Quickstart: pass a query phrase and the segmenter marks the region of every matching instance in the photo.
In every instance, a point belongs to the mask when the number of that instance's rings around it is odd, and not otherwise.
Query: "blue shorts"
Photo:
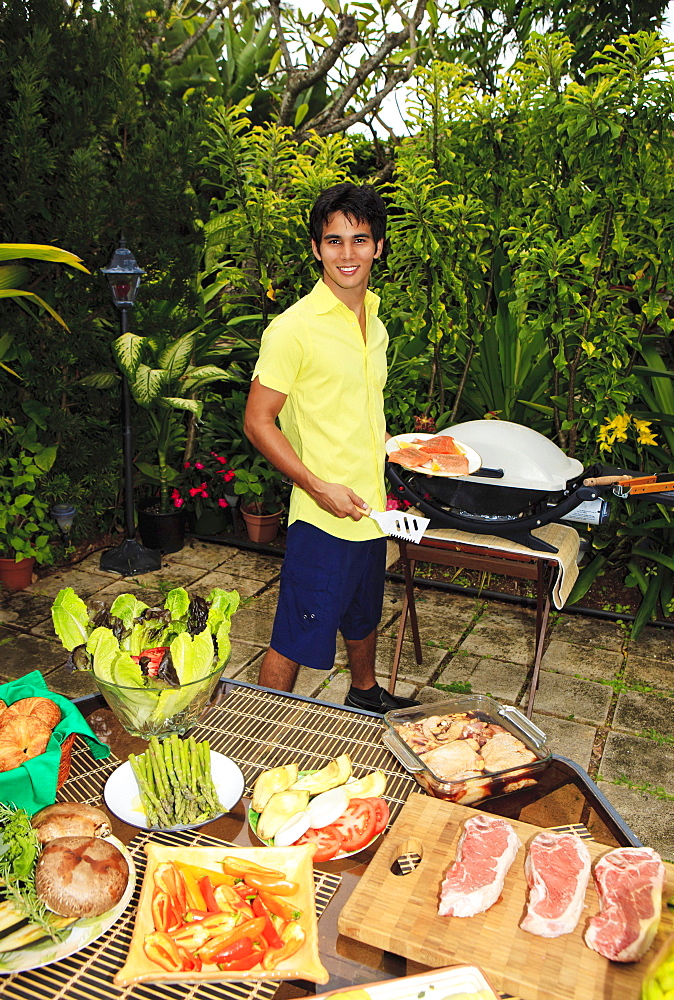
[[[379,624],[382,612],[386,559],[386,537],[363,541],[350,541],[334,537],[306,522],[296,521],[288,529],[285,555],[281,572],[279,597],[270,645],[276,652],[304,666],[326,670],[334,666],[337,630],[348,640],[365,639]]]

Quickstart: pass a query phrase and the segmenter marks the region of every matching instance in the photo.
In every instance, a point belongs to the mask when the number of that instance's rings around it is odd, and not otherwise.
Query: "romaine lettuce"
[[[54,628],[65,649],[71,651],[80,645],[86,643],[90,630],[88,609],[84,601],[76,594],[72,588],[68,587],[61,590],[57,595],[51,609]]]

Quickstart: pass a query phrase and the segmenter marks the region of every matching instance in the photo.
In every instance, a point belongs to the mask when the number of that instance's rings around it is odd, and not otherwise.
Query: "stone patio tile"
[[[51,690],[72,699],[81,697],[100,692],[91,673],[87,671],[69,671],[63,665],[49,671],[43,671],[46,683]]]
[[[486,601],[481,598],[441,590],[430,587],[414,587],[415,601],[418,609],[425,605],[445,608],[448,613],[456,617],[479,617],[488,606]]]
[[[442,609],[435,606],[425,605],[417,609],[417,615],[420,639],[423,646],[432,645],[446,649],[456,649],[462,636],[470,624],[470,618],[465,622],[454,619]],[[400,616],[397,615],[390,625],[381,630],[381,634],[396,639],[400,623]],[[408,614],[405,632],[405,639],[411,642],[413,634]]]
[[[236,556],[227,563],[227,570],[232,574],[269,583],[280,575],[282,562],[281,558],[244,550],[237,550]]]
[[[486,613],[477,623],[474,628],[461,644],[460,649],[480,657],[493,657],[526,666],[533,663],[535,652],[535,617],[529,620],[522,619],[518,622],[501,620],[497,617]]]
[[[72,568],[78,571],[82,571],[88,573],[94,573],[102,576],[108,579],[113,578],[117,578],[118,574],[113,572],[101,570],[100,565],[100,560],[104,550],[102,549],[91,553],[79,562]],[[65,568],[63,572],[70,573],[70,569]]]
[[[551,672],[546,670],[541,670],[534,705],[538,711],[568,719],[572,721],[601,725],[606,722],[613,691],[610,686]],[[527,690],[521,699],[520,706],[523,711],[528,703],[529,694]]]
[[[602,780],[598,786],[630,828],[644,844],[656,850],[664,860],[674,862],[674,801],[660,799],[656,796]]]
[[[470,685],[470,692],[476,694],[488,694],[511,704],[515,704],[523,685],[526,681],[528,669],[519,665],[496,659],[485,659],[471,655],[465,655],[461,649],[448,663],[434,683],[448,685],[459,683]],[[453,697],[451,692],[445,692],[447,698]]]
[[[404,641],[398,671],[398,681],[408,681],[413,684],[427,683],[429,679],[435,675],[447,653],[445,649],[432,647],[422,642],[422,664],[416,664],[413,642]],[[386,635],[378,639],[375,669],[376,673],[389,678],[391,674],[396,643],[394,639],[389,639]]]
[[[260,612],[262,611],[273,616],[275,615],[278,601],[279,591],[279,586],[277,582],[269,586],[263,588],[246,602],[246,608]]]
[[[243,607],[238,610],[232,618],[231,637],[259,646],[267,647],[270,641],[273,623],[273,616]]]
[[[257,681],[257,676],[262,656],[267,648],[260,646],[238,641],[233,641],[231,655],[229,660],[223,672],[223,676],[231,678],[235,677],[247,666],[254,664],[255,674],[255,684]]]
[[[292,693],[308,697],[314,697],[320,700],[328,700],[324,694],[332,679],[341,675],[340,671],[334,668],[329,671],[318,670],[303,666],[299,670]],[[348,671],[344,674],[347,679],[347,690],[350,683],[350,675]],[[342,697],[340,704],[344,701]]]
[[[60,644],[30,635],[16,632],[6,628],[0,628],[0,675],[8,679],[14,679],[38,669],[44,677],[51,671],[65,664],[68,654]]]
[[[158,581],[146,581],[145,576],[139,577],[129,577],[123,578],[115,575],[114,581],[106,584],[104,588],[94,595],[94,599],[102,601],[107,605],[111,605],[119,594],[130,593],[135,594],[138,600],[151,607],[160,606],[164,603],[168,587],[158,585]]]
[[[427,704],[445,701],[453,696],[451,694],[431,686],[425,686],[414,696],[423,704]]]
[[[610,732],[607,738],[599,770],[602,779],[616,782],[624,779],[634,785],[647,787],[653,789],[661,787],[669,794],[674,794],[674,746],[660,744],[654,741],[629,734]]]
[[[262,582],[257,580],[251,580],[238,576],[233,576],[224,569],[219,568],[194,581],[188,588],[190,595],[207,596],[213,588],[217,587],[227,591],[237,590],[242,599],[252,596],[264,586]]]
[[[546,748],[556,755],[568,758],[587,770],[590,764],[593,746],[597,731],[595,727],[590,726],[533,711],[532,720],[546,735]]]
[[[320,700],[335,704],[342,705],[352,682],[349,670],[340,670],[335,672],[331,672],[328,684],[320,690],[317,696]]]
[[[114,578],[109,574],[91,573],[71,569],[55,573],[36,582],[25,593],[30,597],[30,593],[50,598],[50,606],[59,591],[66,587],[71,587],[77,595],[86,600],[102,589]]]
[[[227,564],[236,558],[239,550],[232,546],[205,543],[196,539],[190,539],[181,550],[163,558],[176,562],[184,563],[198,567],[204,572]]]
[[[619,695],[613,721],[613,728],[642,733],[651,729],[662,735],[674,737],[674,699],[637,691],[627,691]]]
[[[551,639],[543,657],[541,664],[543,668],[569,674],[577,675],[593,680],[613,680],[623,665],[623,653],[559,640],[555,631],[555,637]]]
[[[645,685],[655,689],[674,693],[674,659],[667,660],[659,660],[628,654],[627,663],[624,675],[625,682],[629,685]]]
[[[38,595],[30,592],[30,589],[20,591],[10,594],[1,593],[0,598],[0,624],[12,624],[26,632],[50,616],[50,610],[54,599],[46,595]]]
[[[647,625],[636,640],[630,640],[627,647],[629,656],[634,656],[666,662],[674,660],[674,631]]]
[[[626,641],[627,632],[624,626],[618,623],[579,615],[566,615],[562,613],[554,625],[554,639],[594,647],[599,647],[617,652],[621,651]]]
[[[161,582],[161,588],[182,586],[189,590],[191,582],[203,575],[203,570],[185,563],[170,561],[168,557],[163,557],[161,569],[131,577],[124,577],[118,578],[126,585],[132,578],[138,585],[151,589],[157,589],[157,583]],[[125,592],[123,588],[120,592]]]

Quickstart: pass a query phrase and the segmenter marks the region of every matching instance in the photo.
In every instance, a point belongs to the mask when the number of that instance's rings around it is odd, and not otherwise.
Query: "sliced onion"
[[[290,817],[277,832],[274,838],[274,847],[287,847],[295,843],[312,825],[308,811],[302,811]]]
[[[343,785],[317,795],[311,799],[307,810],[311,818],[311,827],[318,829],[330,825],[338,819],[347,809],[350,797]]]

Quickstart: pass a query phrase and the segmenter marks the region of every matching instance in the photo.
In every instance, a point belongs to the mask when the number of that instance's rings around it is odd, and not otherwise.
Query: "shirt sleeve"
[[[258,377],[261,384],[289,396],[299,373],[304,357],[304,348],[298,321],[291,315],[284,313],[274,318],[263,334],[261,341],[259,356],[251,379]]]

